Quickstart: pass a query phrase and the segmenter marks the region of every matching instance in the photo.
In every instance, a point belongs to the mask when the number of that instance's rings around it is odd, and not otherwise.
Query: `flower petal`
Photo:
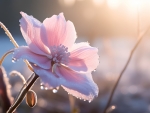
[[[96,84],[94,82],[90,73],[81,73],[74,71],[69,68],[62,65],[61,66],[57,66],[55,69],[55,73],[60,77],[66,81],[61,81],[62,87],[70,94],[71,94],[76,97],[82,99],[92,101],[94,97],[98,95],[98,88]]]
[[[45,27],[47,34],[47,45],[48,47],[52,46],[56,45],[54,46],[59,46],[61,44],[67,47],[71,47],[75,41],[76,39],[76,33],[73,23],[69,21],[66,22],[65,17],[64,19],[63,13],[61,13],[57,16],[58,15],[55,15],[50,18],[45,19],[43,23]]]
[[[42,83],[46,88],[50,89],[55,88],[59,86],[60,86],[59,78],[51,72],[51,69],[45,70],[47,69],[43,69],[37,66],[32,65],[35,73],[40,77]]]
[[[29,47],[34,53],[41,54],[46,54],[44,53],[49,54],[50,52],[50,51],[47,46],[43,43],[41,39],[46,37],[42,37],[46,35],[42,35],[44,34],[44,30],[42,26],[41,28],[42,24],[42,23],[33,17],[32,16],[28,16],[26,13],[22,12],[21,11],[22,18],[20,20],[20,28],[23,36],[29,46]]]
[[[85,43],[78,43],[73,45],[72,50],[70,53],[71,54],[70,57],[68,65],[69,67],[70,68],[77,71],[91,72],[92,71],[98,66],[99,62],[98,58],[99,58],[98,54],[96,53],[98,53],[98,49],[93,47],[89,46],[89,44],[84,42]]]
[[[17,60],[23,58],[21,59],[26,59],[30,62],[35,64],[41,67],[42,68],[46,69],[50,69],[51,65],[51,63],[50,59],[49,59],[45,56],[39,55],[34,53],[26,46],[20,46],[19,48],[15,49],[14,50],[13,58],[15,58]]]

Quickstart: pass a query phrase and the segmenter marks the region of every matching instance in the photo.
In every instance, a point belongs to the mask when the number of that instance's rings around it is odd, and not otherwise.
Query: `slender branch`
[[[11,41],[16,48],[20,47],[19,46],[16,41],[15,41],[13,37],[9,31],[6,27],[1,21],[0,24],[1,28],[3,28],[3,29],[8,37],[9,37]],[[33,71],[33,69],[29,62],[26,60],[24,60],[24,61],[30,70]]]
[[[104,113],[107,113],[107,108],[109,107],[113,97],[115,91],[120,80],[128,65],[129,64],[133,54],[135,50],[139,44],[146,33],[148,32],[149,28],[142,34],[142,35],[138,37],[138,41],[137,42],[133,48],[126,63],[118,78],[113,88],[107,103],[105,109],[104,108]]]
[[[24,85],[26,82],[26,81],[24,77],[20,72],[13,70],[12,73],[11,71],[9,75],[12,76],[16,76],[16,75],[20,77]]]
[[[26,84],[24,84],[17,97],[15,101],[12,105],[7,112],[8,113],[13,113],[17,108],[23,100],[26,94],[29,90],[30,88],[31,90],[31,88],[39,76],[38,75],[33,73],[27,81]]]
[[[12,42],[15,47],[18,48],[19,46],[16,41],[15,41],[13,37],[9,31],[2,22],[0,22],[0,26],[4,29],[5,32]]]
[[[13,50],[11,50],[9,51],[3,55],[1,59],[0,60],[0,66],[1,66],[6,56],[15,51]]]

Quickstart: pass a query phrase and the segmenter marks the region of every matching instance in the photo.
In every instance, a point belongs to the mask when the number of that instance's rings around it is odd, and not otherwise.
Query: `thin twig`
[[[1,59],[0,60],[0,66],[1,66],[3,62],[7,55],[8,55],[13,52],[15,51],[13,50],[11,50],[9,51],[3,55]]]
[[[149,28],[142,34],[142,35],[138,37],[138,41],[137,42],[133,48],[127,61],[125,65],[118,78],[113,88],[108,101],[105,108],[103,113],[107,113],[107,108],[109,107],[112,100],[112,98],[116,89],[118,84],[120,80],[128,65],[130,61],[135,50],[139,44],[146,33],[148,32]]]
[[[6,27],[1,21],[0,24],[1,28],[3,28],[3,29],[8,37],[9,37],[11,41],[16,48],[20,47],[19,46],[16,41],[15,41],[13,37],[9,31]],[[26,60],[24,60],[24,61],[30,70],[33,71],[33,69],[29,62]]]
[[[20,77],[24,85],[25,83],[26,85],[26,81],[23,75],[19,72],[15,70],[12,71],[8,74],[11,76],[16,76],[16,75]]]
[[[4,30],[6,34],[10,39],[15,47],[18,48],[19,46],[12,36],[10,32],[9,31],[1,21],[0,24],[0,25]]]
[[[8,113],[13,113],[17,108],[23,100],[26,94],[31,88],[39,76],[33,73],[27,81],[26,84],[24,84],[17,97],[15,101],[12,105],[7,112]]]

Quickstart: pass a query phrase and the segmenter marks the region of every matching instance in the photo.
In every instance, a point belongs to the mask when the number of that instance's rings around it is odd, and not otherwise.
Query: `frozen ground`
[[[150,43],[149,45],[150,40],[149,37],[145,37],[140,44],[135,52],[131,61],[121,80],[113,98],[112,105],[116,106],[116,109],[111,113],[150,113]],[[136,41],[136,39],[130,38],[112,38],[110,39],[100,38],[95,39],[91,45],[99,48],[100,64],[95,72],[91,72],[93,73],[93,77],[95,81],[98,85],[100,90],[99,92],[99,96],[92,101],[91,103],[85,102],[81,100],[76,99],[76,106],[81,113],[102,113],[113,85],[122,69],[128,57],[130,52]],[[69,101],[67,93],[61,89],[55,95],[50,91],[41,90],[39,81],[39,79],[33,88],[38,96],[38,102],[36,106],[32,109],[27,106],[24,101],[18,109],[18,113],[57,113],[70,113]],[[11,63],[11,54],[4,60],[3,64],[8,74],[12,70],[18,70],[27,78],[31,73],[27,68],[23,62],[24,61],[20,61],[16,63]],[[12,44],[6,36],[0,36],[0,57],[7,51],[15,47]],[[12,85],[12,93],[15,97],[22,85],[21,80],[17,77],[11,77],[10,82]],[[19,45],[26,45],[24,39],[15,37]],[[77,41],[86,41],[86,38],[81,38]]]

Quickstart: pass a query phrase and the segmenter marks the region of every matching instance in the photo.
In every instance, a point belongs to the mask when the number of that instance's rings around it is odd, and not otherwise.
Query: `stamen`
[[[58,66],[62,64],[66,64],[65,65],[69,62],[68,61],[70,53],[68,52],[68,48],[63,45],[60,44],[59,46],[52,46],[50,47],[51,51],[51,55],[50,55],[46,57],[50,58],[52,63],[51,62],[52,66],[53,67],[55,63],[57,66]],[[52,73],[54,69],[54,67],[53,69],[52,67]],[[48,57],[50,56],[53,58]]]
[[[6,56],[15,51],[13,50],[11,50],[9,51],[3,55],[1,59],[0,60],[0,66],[1,66]]]

